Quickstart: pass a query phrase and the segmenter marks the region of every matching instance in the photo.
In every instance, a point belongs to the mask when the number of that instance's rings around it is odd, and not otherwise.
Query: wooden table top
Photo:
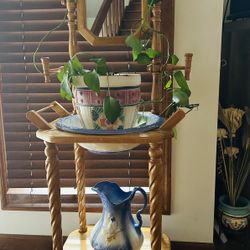
[[[161,142],[166,139],[171,137],[171,131],[166,131],[158,129],[146,132],[140,133],[134,133],[119,135],[98,135],[80,134],[72,133],[61,131],[55,128],[51,129],[45,130],[38,130],[36,133],[37,138],[45,141],[50,143],[61,144],[85,143],[125,143],[123,142],[130,143],[137,143],[144,144]]]

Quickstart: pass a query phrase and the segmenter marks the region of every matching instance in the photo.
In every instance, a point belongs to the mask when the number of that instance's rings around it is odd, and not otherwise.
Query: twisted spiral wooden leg
[[[163,181],[163,173],[162,150],[162,144],[156,143],[150,143],[149,154],[150,158],[149,165],[149,186],[150,198],[149,196],[150,204],[150,219],[151,247],[152,250],[161,250],[162,224],[162,203]]]
[[[80,224],[79,231],[81,233],[83,233],[87,231],[86,222],[86,213],[85,194],[85,150],[77,144],[74,145],[75,159],[75,164],[76,180],[77,190],[78,204],[79,220]]]
[[[46,175],[48,186],[49,204],[51,219],[52,234],[53,246],[53,250],[62,250],[63,248],[62,232],[61,225],[61,214],[60,191],[60,183],[59,168],[58,151],[56,146],[57,145],[46,142],[44,142],[46,147],[45,148],[46,161],[45,162]]]

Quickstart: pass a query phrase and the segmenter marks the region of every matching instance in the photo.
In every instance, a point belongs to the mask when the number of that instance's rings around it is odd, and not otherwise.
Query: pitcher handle
[[[134,196],[137,191],[141,192],[142,196],[143,194],[144,199],[144,203],[142,208],[137,211],[136,216],[138,220],[139,223],[135,225],[135,227],[139,227],[139,229],[142,225],[142,218],[141,213],[143,212],[147,205],[147,195],[145,191],[141,188],[139,187],[135,187],[132,194],[132,198],[134,198]]]

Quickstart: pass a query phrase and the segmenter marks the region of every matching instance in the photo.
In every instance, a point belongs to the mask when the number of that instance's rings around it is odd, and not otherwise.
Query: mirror
[[[128,36],[131,32],[136,32],[140,26],[141,22],[146,18],[147,14],[147,0],[81,0],[77,0],[77,17],[78,31],[90,44],[94,46],[109,45],[113,45],[124,44],[127,34]],[[127,18],[127,21],[123,20]]]

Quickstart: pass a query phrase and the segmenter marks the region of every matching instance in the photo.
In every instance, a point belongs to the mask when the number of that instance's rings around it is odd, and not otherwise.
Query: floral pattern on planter
[[[111,96],[116,99],[119,100],[121,106],[135,105],[139,103],[141,98],[140,88],[122,88],[124,89],[118,88],[111,88],[110,93]],[[104,98],[107,96],[107,89],[101,89],[99,94],[98,95],[94,92],[90,90],[78,88],[76,91],[76,103],[80,105],[102,106]]]
[[[232,230],[238,231],[244,229],[248,224],[248,219],[249,218],[245,217],[240,218],[242,217],[236,218],[238,217],[232,217],[223,213],[222,216],[222,222],[224,226]]]
[[[247,226],[248,222],[247,221],[247,217],[240,218],[234,217],[228,216],[230,215],[222,214],[222,218],[221,219],[224,226],[233,230],[238,231],[243,229]]]
[[[94,129],[124,129],[124,125],[123,127],[124,121],[124,114],[123,109],[122,107],[121,114],[118,118],[113,124],[109,122],[105,116],[104,112],[102,107],[92,107],[91,110],[92,117],[93,119]]]
[[[122,129],[132,128],[134,125],[138,116],[138,105],[130,106],[122,106],[121,109],[121,113],[117,120],[112,124],[107,120],[103,111],[103,108],[99,106],[92,106],[76,105],[76,109],[81,121],[82,125],[82,127],[89,129],[113,130]]]

